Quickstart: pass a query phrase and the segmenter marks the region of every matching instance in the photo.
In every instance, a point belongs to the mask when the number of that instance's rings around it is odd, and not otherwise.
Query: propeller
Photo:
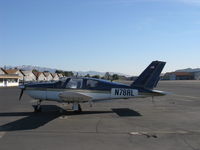
[[[21,100],[24,90],[25,89],[21,88],[20,96],[19,97],[19,102]]]
[[[24,81],[24,77],[23,79],[23,84],[20,86],[19,87],[21,90],[19,98],[19,102],[20,101],[23,95],[25,88]]]

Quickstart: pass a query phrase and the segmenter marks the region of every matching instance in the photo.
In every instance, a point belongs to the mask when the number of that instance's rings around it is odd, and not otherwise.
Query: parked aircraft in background
[[[80,103],[90,102],[105,101],[118,99],[141,98],[147,97],[162,96],[167,94],[162,91],[154,90],[157,84],[160,79],[160,75],[166,63],[161,61],[153,61],[143,72],[134,82],[130,85],[99,79],[82,77],[70,77],[59,81],[54,83],[41,83],[27,84],[20,86],[21,90],[19,99],[21,99],[24,91],[31,97],[38,100],[37,104],[34,108],[36,112],[40,112],[42,107],[41,106],[41,101],[54,101],[62,103],[73,103],[72,109],[79,112],[82,111]]]

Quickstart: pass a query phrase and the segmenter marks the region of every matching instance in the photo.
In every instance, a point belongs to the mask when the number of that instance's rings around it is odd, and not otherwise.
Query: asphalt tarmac
[[[61,104],[50,102],[44,102],[42,107],[43,111],[40,113],[34,113],[31,105],[35,103],[30,97],[25,94],[20,102],[18,100],[20,90],[16,88],[0,88],[0,150],[9,150],[13,149],[18,150],[80,150],[147,150],[200,150],[200,81],[161,81],[159,84],[158,89],[170,92],[170,95],[162,97],[155,97],[152,102],[152,98],[120,100],[109,102],[95,103],[91,108],[88,103],[82,105],[83,112],[79,114],[74,113],[69,105],[63,106]],[[66,112],[60,113],[59,110],[65,108],[70,109]]]

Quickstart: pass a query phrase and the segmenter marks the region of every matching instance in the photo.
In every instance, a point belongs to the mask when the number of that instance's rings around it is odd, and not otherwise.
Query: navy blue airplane
[[[73,103],[72,109],[78,112],[82,111],[80,103],[91,102],[105,101],[110,100],[120,99],[139,98],[159,96],[163,96],[167,94],[162,91],[154,90],[157,84],[160,79],[160,75],[166,63],[161,61],[153,61],[142,73],[131,85],[122,84],[122,83],[113,82],[106,80],[92,78],[80,77],[71,77],[63,79],[53,83],[39,83],[27,84],[20,86],[21,90],[19,101],[22,96],[24,91],[31,97],[38,100],[37,104],[34,108],[35,112],[41,112],[41,101],[56,101],[62,103]]]

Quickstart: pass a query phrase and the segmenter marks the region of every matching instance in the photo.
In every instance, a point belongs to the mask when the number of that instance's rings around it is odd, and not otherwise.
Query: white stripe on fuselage
[[[52,101],[56,101],[60,102],[62,101],[69,102],[65,99],[62,99],[60,96],[61,93],[68,91],[69,90],[63,91],[49,90],[36,90],[30,89],[32,90],[27,89],[25,92],[30,96],[35,99],[38,99]],[[81,91],[72,91],[76,94],[73,95],[76,95],[78,93],[84,95],[82,96],[87,96],[92,98],[90,99],[94,101],[97,100],[102,100],[119,99],[136,98],[141,97],[145,97],[147,96],[138,95],[138,92],[136,95],[130,96],[118,95],[114,95],[110,92],[104,91],[106,92],[97,92]],[[67,98],[67,95],[66,96]],[[71,103],[71,100],[70,101]]]
[[[59,98],[59,94],[63,91],[50,91],[36,90],[26,90],[26,93],[30,96],[35,99],[47,100],[52,101],[61,101],[60,96]]]
[[[92,98],[92,100],[96,100],[107,99],[111,99],[111,94],[109,93],[97,93],[83,92],[79,92],[79,93],[87,96]]]
[[[26,90],[26,93],[30,96],[35,99],[47,100],[52,101],[63,101],[63,99],[61,99],[59,95],[64,92],[66,91],[48,91],[32,90]],[[82,92],[74,92],[77,93],[87,96],[92,98],[90,99],[109,99],[111,98],[111,94],[109,93],[98,93]]]

